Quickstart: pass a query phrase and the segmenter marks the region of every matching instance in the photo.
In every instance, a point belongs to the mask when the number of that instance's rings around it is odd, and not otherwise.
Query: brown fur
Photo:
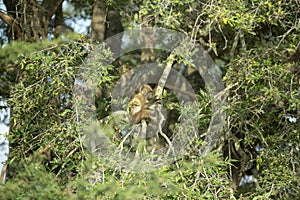
[[[142,119],[147,119],[149,118],[150,110],[150,106],[151,106],[153,102],[151,101],[152,97],[152,92],[153,92],[152,88],[148,85],[144,85],[140,87],[139,92],[135,95],[133,97],[129,103],[130,113],[130,117],[133,123],[137,124],[138,122],[139,124]]]

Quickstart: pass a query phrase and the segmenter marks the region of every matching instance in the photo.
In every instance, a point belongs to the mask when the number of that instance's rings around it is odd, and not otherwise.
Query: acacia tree
[[[34,190],[41,194],[41,189],[32,186],[44,183],[48,191],[57,191],[52,195],[62,195],[81,198],[125,198],[129,195],[133,198],[195,198],[212,199],[246,198],[279,199],[296,198],[300,192],[299,169],[299,123],[290,122],[288,118],[299,120],[299,21],[299,3],[295,0],[289,2],[275,1],[244,1],[230,2],[221,0],[197,1],[127,1],[123,4],[117,1],[110,2],[98,1],[68,1],[92,17],[92,28],[91,37],[101,41],[123,30],[116,7],[122,11],[122,19],[127,28],[137,24],[143,24],[142,29],[154,25],[178,31],[192,38],[203,46],[223,69],[228,94],[227,123],[224,132],[226,136],[218,152],[203,160],[197,157],[198,145],[193,143],[192,150],[175,166],[159,170],[152,174],[131,174],[115,171],[92,159],[81,145],[79,136],[72,126],[74,116],[71,107],[66,106],[71,100],[62,98],[71,93],[70,89],[73,85],[74,71],[89,51],[81,49],[88,43],[93,43],[84,36],[77,36],[64,43],[34,43],[48,38],[49,33],[58,37],[64,31],[58,27],[64,25],[61,9],[61,1],[35,1],[4,1],[8,12],[1,12],[0,17],[7,25],[7,35],[11,41],[18,39],[27,42],[28,49],[22,47],[24,43],[1,49],[1,96],[10,96],[8,85],[14,84],[9,104],[13,107],[13,127],[10,139],[12,147],[9,179],[5,191],[14,198],[14,188],[20,188],[19,195],[26,190]],[[140,63],[155,60],[154,50],[145,49],[141,54]],[[241,181],[247,175],[253,175],[254,182],[240,185]],[[146,31],[142,31],[141,42],[149,42],[146,46],[152,47]],[[113,78],[107,70],[103,76],[112,84]],[[22,190],[22,184],[23,180],[28,181],[28,187]],[[17,53],[27,55],[24,57],[10,56]],[[95,166],[92,170],[88,167],[91,161]],[[38,180],[41,175],[47,174],[43,180]],[[53,174],[59,178],[58,182],[53,178]],[[47,77],[51,77],[54,81],[50,83]],[[50,181],[53,187],[47,186]],[[77,174],[78,179],[72,181]],[[33,22],[37,23],[36,30]],[[96,181],[91,184],[91,179]],[[55,23],[50,22],[54,18]],[[19,171],[28,172],[23,174]]]

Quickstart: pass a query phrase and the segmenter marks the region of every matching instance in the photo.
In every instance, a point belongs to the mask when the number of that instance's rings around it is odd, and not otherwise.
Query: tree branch
[[[11,16],[4,13],[0,11],[0,17],[4,23],[5,23],[10,27],[12,28],[14,36],[17,38],[21,38],[23,34],[22,33],[21,29],[20,28],[15,22],[14,18]]]

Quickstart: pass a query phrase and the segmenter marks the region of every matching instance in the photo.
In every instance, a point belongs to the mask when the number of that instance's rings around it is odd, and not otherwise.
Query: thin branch
[[[161,97],[163,93],[163,89],[164,87],[170,72],[175,59],[175,54],[173,53],[171,53],[169,57],[167,59],[168,61],[166,67],[165,67],[163,72],[159,80],[158,85],[155,92],[155,96],[160,98]]]
[[[235,36],[234,40],[230,53],[230,57],[231,59],[234,58],[235,51],[237,47],[240,35],[240,31],[238,31]]]

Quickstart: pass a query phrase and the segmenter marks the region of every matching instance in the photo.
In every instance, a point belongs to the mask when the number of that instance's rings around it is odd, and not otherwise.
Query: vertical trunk
[[[106,25],[106,20],[107,10],[105,2],[104,2],[100,0],[96,0],[93,8],[92,17],[92,27],[91,38],[94,39],[101,41],[104,41],[105,37]]]
[[[148,28],[151,27],[151,21],[152,21],[149,16],[144,16],[143,19],[142,25],[141,27],[140,40],[142,48],[141,57],[141,62],[144,63],[151,63],[155,61],[155,53],[154,49],[155,39],[155,32],[149,30]]]
[[[227,140],[224,145],[224,157],[227,158],[234,160],[236,161],[234,163],[233,161],[229,167],[229,174],[231,181],[231,188],[235,191],[239,190],[238,189],[239,184],[242,177],[242,168],[240,160],[242,159],[240,154],[237,151],[235,147],[235,145],[233,141]]]
[[[121,40],[122,37],[118,37],[111,38],[111,37],[119,33],[122,33],[124,29],[121,22],[121,17],[118,11],[113,9],[109,9],[106,20],[107,24],[106,28],[105,39],[108,39],[107,42],[111,49],[111,51],[118,55],[120,54],[121,46],[122,41]],[[109,39],[110,37],[111,39]]]
[[[55,30],[54,33],[55,37],[57,37],[62,34],[63,18],[62,3],[61,1],[61,3],[58,7],[55,13],[55,17],[54,26]]]
[[[104,1],[98,0],[96,0],[95,4],[94,5],[92,16],[92,30],[91,37],[96,40],[103,41],[107,39],[108,46],[110,47],[112,52],[119,54],[121,46],[121,37],[110,39],[109,38],[123,31],[123,27],[121,22],[121,18],[120,14],[116,10],[109,7],[107,5]]]

